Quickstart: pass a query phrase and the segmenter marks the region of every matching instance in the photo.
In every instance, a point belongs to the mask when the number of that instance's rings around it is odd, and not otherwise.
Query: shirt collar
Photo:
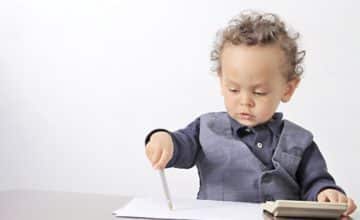
[[[254,127],[249,127],[240,123],[234,119],[228,114],[228,115],[230,119],[230,123],[233,134],[238,132],[240,131],[244,131],[248,134],[252,133],[256,133],[265,128],[269,128],[274,135],[279,135],[281,131],[282,125],[283,114],[280,112],[275,112],[271,119],[266,122],[262,124],[257,125]],[[240,132],[243,133],[245,132]]]

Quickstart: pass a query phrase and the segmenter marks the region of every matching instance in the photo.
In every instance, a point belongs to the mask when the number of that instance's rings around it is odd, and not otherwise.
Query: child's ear
[[[289,101],[294,93],[297,87],[300,82],[300,78],[299,77],[295,77],[287,82],[286,85],[283,95],[281,99],[282,103],[283,101],[284,103]]]

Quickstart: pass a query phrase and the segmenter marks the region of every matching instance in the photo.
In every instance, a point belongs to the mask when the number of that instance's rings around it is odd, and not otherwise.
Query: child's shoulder
[[[202,114],[198,117],[200,125],[213,129],[220,130],[226,130],[226,128],[230,126],[230,121],[229,116],[227,112],[208,112]]]
[[[294,122],[287,119],[283,119],[283,130],[285,130],[287,131],[289,135],[298,135],[302,133],[302,134],[313,137],[313,135],[311,131],[305,128],[297,123]]]
[[[199,116],[199,118],[203,118],[208,117],[213,118],[224,117],[228,117],[228,113],[224,111],[221,111],[217,112],[210,112],[204,113]]]
[[[210,112],[204,113],[202,114],[198,117],[201,122],[205,122],[210,123],[208,122],[215,123],[227,123],[229,120],[229,116],[227,112],[223,111],[218,111],[220,112]]]

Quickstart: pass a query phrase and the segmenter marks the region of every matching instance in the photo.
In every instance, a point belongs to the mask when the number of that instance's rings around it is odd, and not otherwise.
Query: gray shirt
[[[274,168],[272,158],[280,137],[284,123],[282,113],[275,113],[271,120],[263,124],[250,128],[239,123],[228,115],[230,121],[232,136],[246,144],[250,151],[270,170]],[[301,191],[301,199],[306,200],[316,200],[318,193],[325,188],[333,188],[344,192],[340,187],[336,185],[334,180],[327,170],[325,161],[316,143],[313,141],[306,149],[302,156],[300,163],[296,172],[296,181],[300,187]],[[147,135],[146,141],[147,143],[152,133],[162,130],[167,132],[171,135],[174,145],[174,155],[167,165],[167,167],[188,168],[192,167],[195,163],[202,147],[199,141],[200,127],[200,117],[183,129],[172,132],[162,129],[155,129]]]

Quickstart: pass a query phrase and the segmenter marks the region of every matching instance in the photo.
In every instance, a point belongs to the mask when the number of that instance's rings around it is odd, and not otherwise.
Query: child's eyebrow
[[[269,86],[265,83],[258,83],[253,86],[255,88],[263,87],[266,88]]]
[[[236,82],[230,79],[226,78],[225,80],[227,84],[228,83],[233,84],[237,86],[240,86],[239,83]]]

